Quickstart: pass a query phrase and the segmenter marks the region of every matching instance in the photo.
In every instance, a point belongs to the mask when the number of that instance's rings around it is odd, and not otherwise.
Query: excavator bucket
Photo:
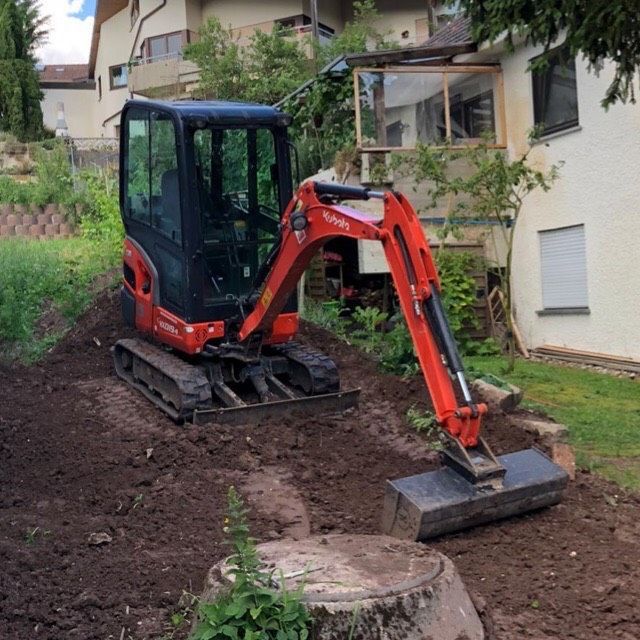
[[[385,533],[401,538],[420,541],[550,506],[558,503],[568,482],[568,474],[539,450],[532,448],[496,457],[497,463],[504,471],[503,477],[494,477],[484,482],[473,482],[464,476],[456,466],[447,464],[439,470],[387,482],[383,515],[383,529]]]

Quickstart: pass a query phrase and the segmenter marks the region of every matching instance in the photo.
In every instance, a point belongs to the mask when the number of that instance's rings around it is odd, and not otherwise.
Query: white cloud
[[[47,42],[37,50],[37,55],[40,61],[45,64],[64,63],[87,63],[89,58],[90,44],[94,19],[93,16],[81,18],[76,15],[82,10],[85,0],[41,0],[41,14],[50,16],[48,27],[49,33]]]

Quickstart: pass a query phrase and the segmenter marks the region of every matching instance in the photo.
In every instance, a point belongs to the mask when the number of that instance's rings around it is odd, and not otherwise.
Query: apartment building
[[[185,45],[196,38],[199,28],[209,17],[217,16],[223,25],[232,27],[240,43],[247,42],[255,30],[270,31],[276,22],[293,28],[296,37],[302,38],[311,31],[311,9],[309,0],[273,0],[259,2],[246,0],[97,0],[94,26],[86,77],[73,79],[76,84],[59,82],[51,86],[42,78],[44,97],[42,105],[46,124],[53,128],[58,118],[59,106],[63,102],[69,134],[73,137],[117,137],[119,117],[124,101],[133,98],[167,98],[187,95],[197,84],[198,70],[194,64],[183,59],[181,53]],[[401,45],[408,46],[427,38],[431,6],[426,0],[376,0],[382,17],[378,26],[391,32]],[[326,40],[341,32],[345,23],[353,17],[353,4],[351,0],[322,0],[317,3],[320,40]],[[50,65],[66,78],[68,65]]]

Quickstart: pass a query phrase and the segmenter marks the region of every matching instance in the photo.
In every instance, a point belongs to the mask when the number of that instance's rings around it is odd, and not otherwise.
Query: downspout
[[[167,0],[161,0],[160,4],[150,11],[144,16],[139,19],[138,27],[133,43],[129,58],[129,60],[132,60],[137,47],[139,37],[144,23],[149,18],[162,9],[167,5]],[[133,92],[129,92],[130,98],[132,100],[134,96]]]
[[[160,4],[149,12],[139,20],[139,24],[133,44],[129,59],[132,60],[137,45],[139,36],[143,25],[145,21],[160,10],[166,6],[168,0],[161,0]]]

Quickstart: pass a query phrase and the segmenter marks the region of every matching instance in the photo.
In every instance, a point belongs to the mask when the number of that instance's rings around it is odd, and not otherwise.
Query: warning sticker
[[[266,287],[260,299],[260,301],[263,307],[266,308],[268,307],[272,299],[273,295],[272,291],[267,287]]]
[[[306,239],[306,234],[304,230],[299,230],[301,231],[294,231],[294,232],[299,244],[303,244]]]

